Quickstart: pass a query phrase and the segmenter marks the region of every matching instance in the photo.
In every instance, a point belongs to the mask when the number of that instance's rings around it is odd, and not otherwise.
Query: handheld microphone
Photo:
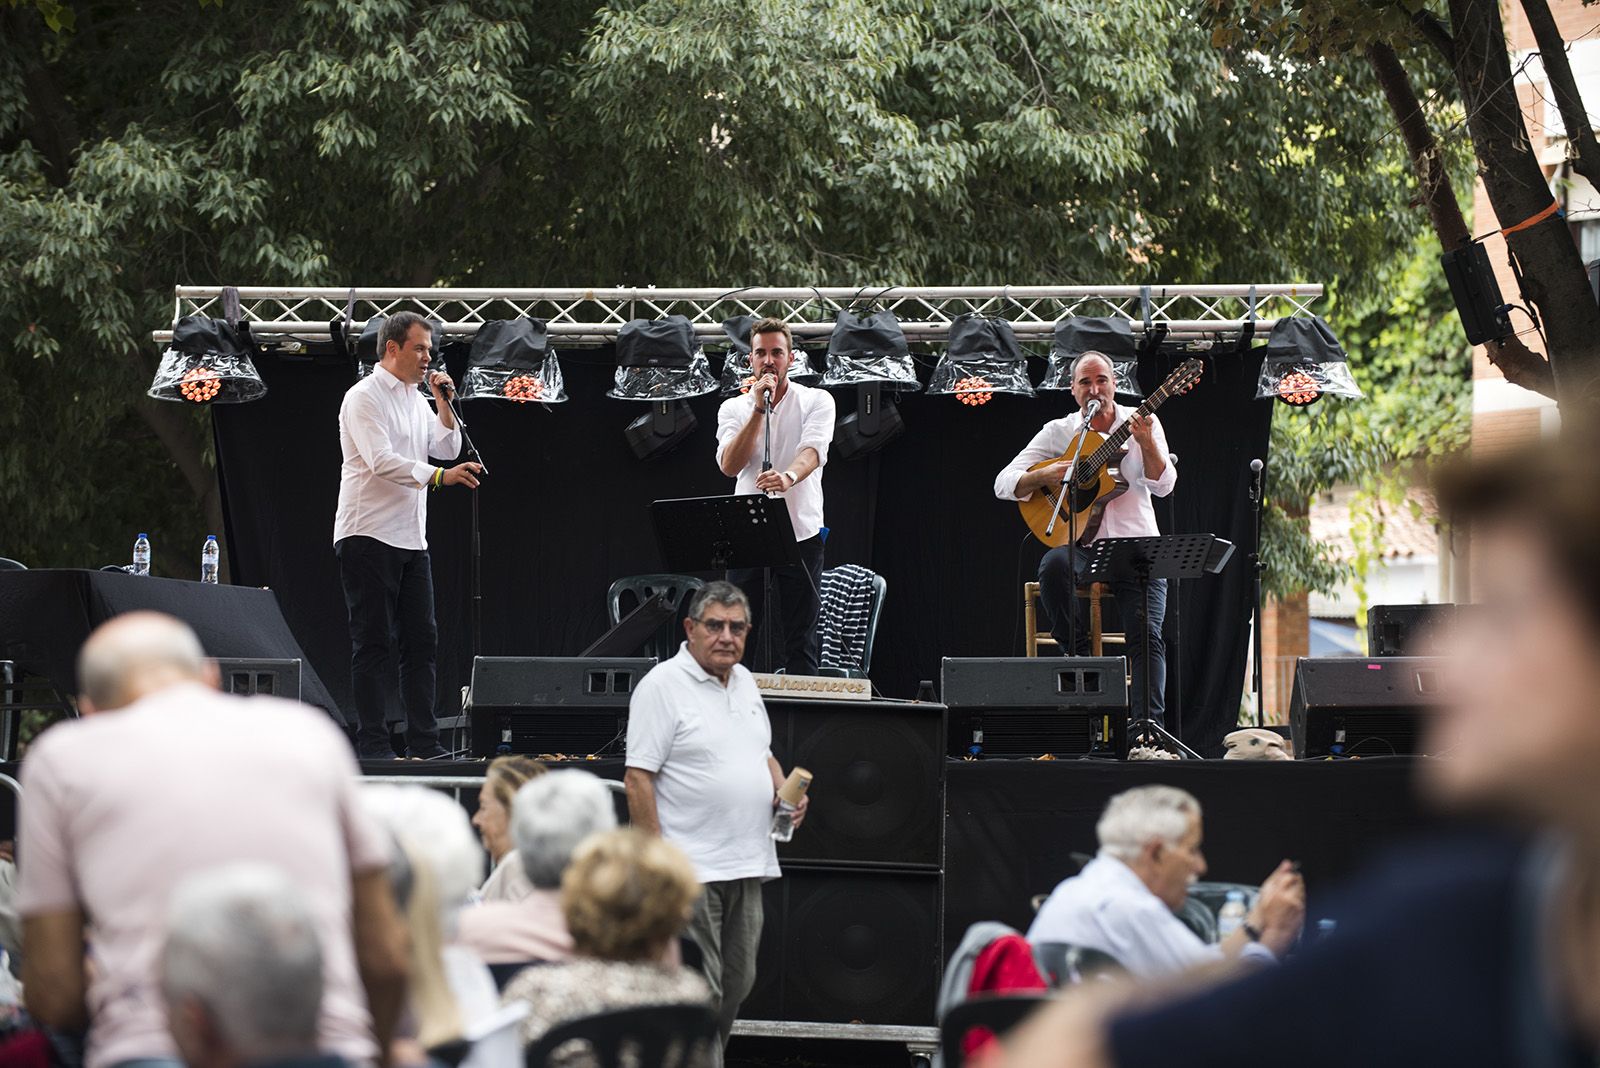
[[[770,411],[772,405],[772,389],[766,386],[762,391],[763,408]]]

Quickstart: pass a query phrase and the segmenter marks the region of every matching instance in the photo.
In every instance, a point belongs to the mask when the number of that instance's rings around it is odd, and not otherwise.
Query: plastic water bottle
[[[785,842],[791,841],[794,833],[794,815],[812,780],[812,774],[804,768],[795,767],[777,793],[777,803],[771,823],[770,836],[774,841]]]
[[[150,572],[151,556],[151,544],[147,533],[139,533],[134,544],[132,562],[132,574],[148,576]]]
[[[1218,940],[1226,938],[1243,925],[1247,917],[1244,892],[1238,890],[1229,890],[1225,902],[1218,914]]]
[[[217,584],[219,580],[219,571],[220,549],[215,535],[208,535],[203,547],[201,560],[200,579],[201,583]]]

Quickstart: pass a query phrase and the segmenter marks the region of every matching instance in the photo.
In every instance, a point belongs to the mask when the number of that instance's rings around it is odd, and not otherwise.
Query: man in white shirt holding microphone
[[[406,742],[409,756],[425,759],[445,757],[434,712],[437,638],[430,559],[426,539],[426,493],[450,484],[477,488],[480,465],[470,462],[447,467],[429,464],[429,456],[454,458],[461,449],[461,435],[446,397],[455,389],[447,373],[431,370],[433,332],[427,320],[413,312],[399,312],[385,319],[378,337],[379,360],[370,375],[349,389],[340,407],[339,426],[343,457],[334,539],[347,606],[352,644],[352,685],[358,719],[357,754],[368,761],[395,757],[385,723],[386,673],[393,671],[390,648],[398,646],[400,692],[407,719]],[[426,381],[434,397],[433,410],[416,387]]]
[[[798,544],[801,565],[771,568],[771,579],[780,602],[781,617],[772,665],[760,665],[767,670],[784,669],[791,675],[816,675],[818,667],[817,623],[820,612],[819,586],[824,554],[822,530],[824,524],[822,475],[834,429],[835,403],[830,393],[789,380],[788,372],[792,358],[792,332],[784,320],[768,317],[752,325],[750,363],[754,378],[746,394],[725,401],[718,410],[717,459],[722,474],[736,478],[735,494],[770,493],[783,495]],[[765,624],[762,569],[731,570],[728,579],[743,589],[751,603],[751,618],[758,626]],[[763,465],[766,437],[770,430],[770,465]]]

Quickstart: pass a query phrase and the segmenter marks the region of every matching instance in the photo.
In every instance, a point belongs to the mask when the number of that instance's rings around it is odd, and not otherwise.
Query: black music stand
[[[1210,534],[1184,534],[1150,537],[1100,539],[1090,545],[1089,581],[1111,582],[1131,580],[1140,582],[1141,600],[1136,622],[1147,630],[1143,638],[1143,716],[1129,723],[1128,736],[1130,746],[1141,741],[1156,741],[1185,757],[1199,760],[1199,755],[1149,717],[1151,680],[1148,623],[1144,618],[1150,580],[1194,578],[1220,572],[1232,555],[1233,543]],[[1129,626],[1129,613],[1122,607],[1124,630]]]
[[[763,653],[767,670],[771,670],[771,620],[773,608],[769,572],[774,567],[801,566],[800,555],[785,500],[758,494],[659,500],[651,503],[650,512],[664,566],[669,572],[696,573],[762,568],[763,574],[764,612],[768,618],[763,621]]]

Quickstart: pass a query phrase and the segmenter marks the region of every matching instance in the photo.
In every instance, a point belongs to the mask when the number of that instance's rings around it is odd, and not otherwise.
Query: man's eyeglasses
[[[709,620],[697,619],[698,624],[713,633],[721,633],[725,630],[734,637],[741,637],[748,631],[750,624],[746,621],[718,619]]]

